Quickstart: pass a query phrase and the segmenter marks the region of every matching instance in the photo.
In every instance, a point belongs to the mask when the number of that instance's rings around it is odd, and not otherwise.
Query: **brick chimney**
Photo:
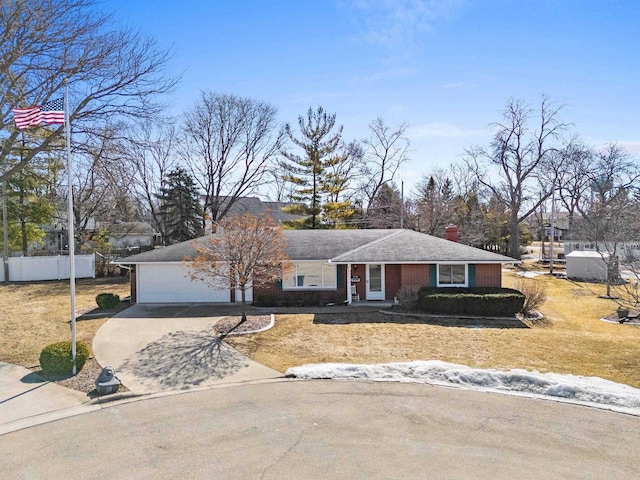
[[[450,224],[445,227],[445,238],[450,241],[457,242],[458,242],[458,233],[459,231],[457,226],[452,224]]]

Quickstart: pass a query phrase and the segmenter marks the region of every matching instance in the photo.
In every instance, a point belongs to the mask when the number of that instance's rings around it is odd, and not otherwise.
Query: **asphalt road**
[[[0,477],[4,480],[17,478],[166,479],[214,478],[219,479],[374,479],[383,478],[436,479],[541,479],[640,479],[640,418],[589,408],[538,400],[413,384],[321,381],[281,381],[274,383],[222,388],[147,399],[108,407],[101,410],[0,436]]]

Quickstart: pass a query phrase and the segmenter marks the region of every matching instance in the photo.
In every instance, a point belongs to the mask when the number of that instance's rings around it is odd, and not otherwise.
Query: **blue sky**
[[[174,114],[188,108],[203,90],[240,95],[270,102],[279,109],[279,120],[296,124],[298,116],[319,105],[337,114],[337,122],[344,125],[344,140],[359,139],[367,134],[367,124],[379,115],[390,125],[407,121],[412,145],[411,160],[401,173],[408,186],[430,171],[458,161],[466,148],[490,142],[489,123],[500,120],[500,111],[511,97],[536,105],[543,94],[566,106],[561,119],[573,124],[572,131],[594,146],[617,141],[635,155],[640,155],[640,1],[516,0],[411,0],[219,1],[111,0],[103,8],[115,11],[115,21],[156,38],[162,48],[172,48],[175,55],[169,66],[172,73],[182,73],[183,80],[173,100]]]

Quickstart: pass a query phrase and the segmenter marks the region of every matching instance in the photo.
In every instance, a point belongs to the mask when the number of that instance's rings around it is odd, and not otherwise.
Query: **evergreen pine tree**
[[[198,191],[192,178],[183,168],[178,168],[168,173],[160,194],[156,196],[160,201],[160,215],[165,225],[166,236],[163,240],[165,244],[175,243],[195,238],[203,234],[202,222],[203,212],[198,199]]]
[[[290,125],[285,125],[285,133],[292,142],[303,150],[305,154],[299,155],[284,150],[283,154],[287,160],[283,165],[285,172],[284,179],[296,186],[290,200],[300,204],[287,208],[286,212],[308,216],[304,220],[289,222],[290,226],[298,228],[318,228],[329,225],[338,226],[341,215],[347,217],[354,214],[349,202],[337,198],[344,189],[344,178],[338,174],[341,170],[341,164],[350,160],[351,156],[340,151],[343,126],[338,126],[337,131],[332,132],[335,126],[335,114],[328,114],[321,106],[315,111],[309,107],[306,119],[301,115],[298,120],[302,138],[295,138]],[[328,221],[324,222],[323,211]]]
[[[8,233],[9,249],[16,251],[21,250],[26,257],[29,246],[42,240],[46,235],[41,226],[52,221],[55,214],[55,209],[50,198],[47,194],[54,180],[56,166],[55,162],[36,158],[32,163],[17,173],[6,183],[7,191]],[[0,234],[3,234],[2,226],[0,222]]]

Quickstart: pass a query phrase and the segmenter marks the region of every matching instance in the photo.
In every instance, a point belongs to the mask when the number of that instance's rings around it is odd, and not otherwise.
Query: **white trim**
[[[297,264],[318,264],[322,266],[326,265],[334,269],[334,276],[335,282],[331,285],[324,285],[324,268],[322,268],[320,273],[322,282],[323,284],[319,286],[285,286],[285,277],[283,274],[282,283],[282,291],[328,291],[337,289],[338,279],[338,274],[337,265],[329,263],[330,262],[319,260],[313,260],[309,261],[287,261],[287,263],[295,269]],[[297,271],[293,273],[294,278],[298,276]],[[287,275],[291,275],[290,271]]]
[[[385,300],[386,296],[385,285],[385,264],[379,263],[367,263],[366,266],[366,300]],[[381,285],[381,290],[372,292],[370,289],[370,265],[380,265],[381,279],[380,277]]]
[[[468,287],[469,281],[469,264],[460,262],[450,262],[444,263],[437,263],[436,276],[436,286],[440,288],[450,288],[461,287],[463,288]],[[465,283],[457,283],[455,284],[451,283],[447,283],[441,284],[440,281],[440,265],[465,265]]]

